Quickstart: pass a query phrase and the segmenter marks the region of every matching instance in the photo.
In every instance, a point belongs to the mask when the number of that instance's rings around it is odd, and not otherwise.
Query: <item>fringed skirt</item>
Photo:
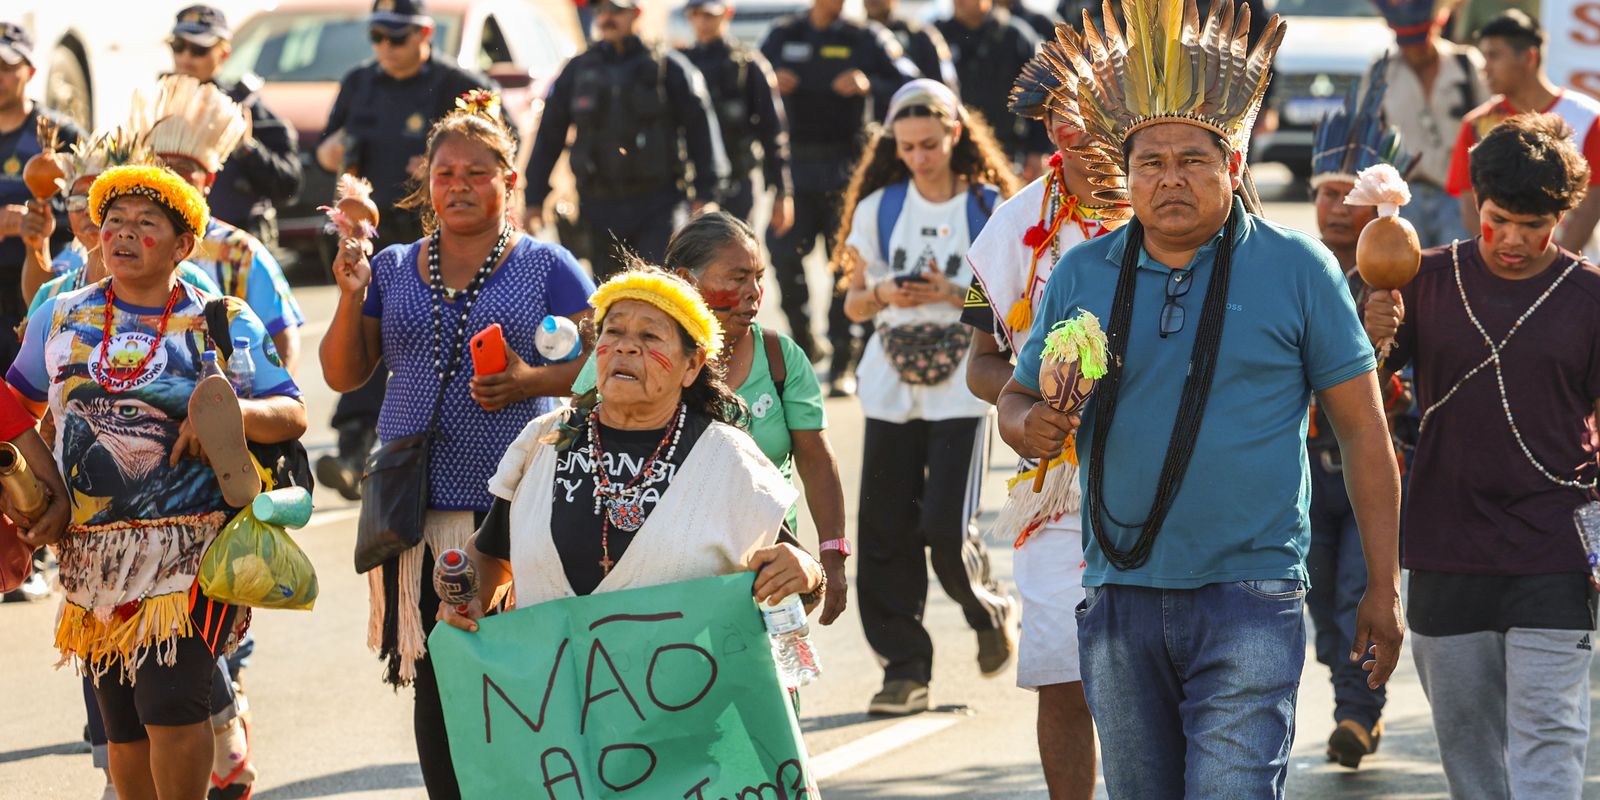
[[[1008,496],[992,528],[999,535],[1014,537],[1014,547],[1020,548],[1030,536],[1046,525],[1069,513],[1079,513],[1081,505],[1081,495],[1075,451],[1069,446],[1063,453],[1050,462],[1042,490],[1034,493],[1033,484],[1039,466],[1024,471],[1008,481]]]
[[[222,512],[165,520],[71,529],[56,546],[60,578],[65,594],[54,641],[62,656],[58,666],[74,661],[80,672],[98,680],[115,667],[121,681],[132,684],[138,667],[152,655],[162,664],[174,664],[178,639],[197,634],[189,613],[201,557],[227,518]]]
[[[425,518],[423,542],[368,572],[370,597],[368,644],[387,664],[386,681],[396,686],[408,686],[416,677],[416,661],[427,654],[421,607],[423,581],[432,581],[433,560],[447,549],[464,547],[474,532],[474,513],[470,511],[429,511]]]

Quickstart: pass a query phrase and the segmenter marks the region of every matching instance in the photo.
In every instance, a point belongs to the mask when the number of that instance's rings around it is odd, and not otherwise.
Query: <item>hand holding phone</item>
[[[910,283],[924,284],[929,282],[921,273],[910,273],[908,274],[896,275],[893,280],[898,287],[903,287]]]
[[[503,330],[500,324],[496,323],[487,327],[471,338],[469,342],[475,375],[486,375],[500,373],[507,368],[506,346]]]

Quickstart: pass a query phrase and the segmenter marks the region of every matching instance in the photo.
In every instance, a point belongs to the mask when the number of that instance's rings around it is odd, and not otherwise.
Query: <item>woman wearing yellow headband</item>
[[[123,165],[103,172],[89,189],[87,206],[109,278],[50,298],[34,313],[8,380],[22,397],[53,412],[58,429],[54,444],[72,502],[71,524],[55,544],[65,601],[56,633],[57,648],[95,680],[95,692],[110,743],[110,768],[117,791],[123,797],[199,798],[205,795],[212,766],[211,698],[217,657],[234,646],[249,617],[200,593],[196,581],[199,557],[224,523],[229,509],[216,475],[201,456],[225,457],[209,435],[203,448],[187,411],[201,373],[201,354],[210,348],[204,306],[216,296],[179,281],[177,268],[205,227],[208,210],[200,194],[167,169]],[[264,443],[288,442],[306,431],[306,414],[299,390],[282,366],[261,322],[242,302],[228,299],[229,337],[248,341],[256,368],[248,396],[238,401],[243,438]]]
[[[580,399],[577,409],[564,408],[531,422],[503,458],[490,486],[496,505],[470,547],[484,590],[465,616],[443,606],[440,616],[454,626],[474,631],[485,602],[514,579],[518,607],[572,596],[656,585],[760,568],[754,587],[757,600],[775,601],[797,593],[813,607],[824,583],[820,564],[778,531],[797,492],[738,425],[746,410],[706,360],[721,349],[722,328],[694,288],[674,275],[652,268],[623,272],[603,285],[592,299],[599,328],[596,346],[600,403],[592,392]]]

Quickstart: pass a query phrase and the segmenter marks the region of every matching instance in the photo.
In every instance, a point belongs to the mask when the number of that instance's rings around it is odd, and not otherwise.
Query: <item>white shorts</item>
[[[1061,520],[1046,526],[1031,536],[1015,554],[1013,568],[1014,581],[1022,602],[1021,628],[1017,661],[1017,685],[1035,691],[1041,686],[1081,681],[1075,607],[1084,598],[1081,518],[1075,513],[1069,513]]]

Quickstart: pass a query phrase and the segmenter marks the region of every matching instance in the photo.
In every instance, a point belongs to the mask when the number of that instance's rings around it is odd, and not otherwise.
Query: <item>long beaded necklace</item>
[[[449,381],[460,361],[465,330],[474,300],[482,286],[503,256],[511,231],[510,227],[502,227],[494,248],[466,287],[458,293],[446,289],[442,275],[440,248],[440,231],[435,231],[429,242],[428,264],[430,289],[434,300],[432,306],[434,367],[442,386]],[[448,367],[443,356],[442,307],[447,297],[452,300],[458,296],[465,301],[456,322],[454,335],[449,340],[454,345]]]
[[[1529,317],[1552,295],[1555,290],[1582,262],[1576,261],[1568,265],[1543,293],[1516,319],[1507,335],[1497,344],[1477,317],[1471,306],[1464,288],[1458,252],[1459,240],[1452,242],[1451,249],[1455,282],[1467,316],[1489,347],[1489,356],[1460,378],[1448,392],[1424,411],[1419,427],[1419,433],[1424,430],[1431,415],[1455,394],[1470,378],[1489,365],[1493,366],[1503,410],[1514,438],[1527,459],[1544,478],[1559,486],[1590,491],[1596,487],[1596,481],[1569,481],[1557,477],[1537,460],[1525,442],[1515,421],[1506,392],[1501,355],[1511,339]]]
[[[601,540],[602,557],[599,563],[604,578],[616,563],[609,555],[609,530],[613,526],[622,531],[631,533],[641,529],[645,519],[642,496],[645,489],[664,479],[677,449],[686,418],[686,405],[680,402],[677,415],[665,431],[662,439],[636,475],[620,488],[613,484],[602,460],[604,454],[600,438],[599,403],[590,411],[588,422],[588,457],[594,471],[594,513],[602,518]]]
[[[169,321],[176,304],[182,293],[179,285],[174,285],[158,323],[154,342],[126,378],[113,375],[109,360],[113,334],[113,321],[115,296],[112,283],[107,281],[105,291],[105,307],[102,331],[101,350],[98,363],[101,375],[95,380],[110,393],[120,394],[133,388],[139,381],[158,350],[162,347]]]

